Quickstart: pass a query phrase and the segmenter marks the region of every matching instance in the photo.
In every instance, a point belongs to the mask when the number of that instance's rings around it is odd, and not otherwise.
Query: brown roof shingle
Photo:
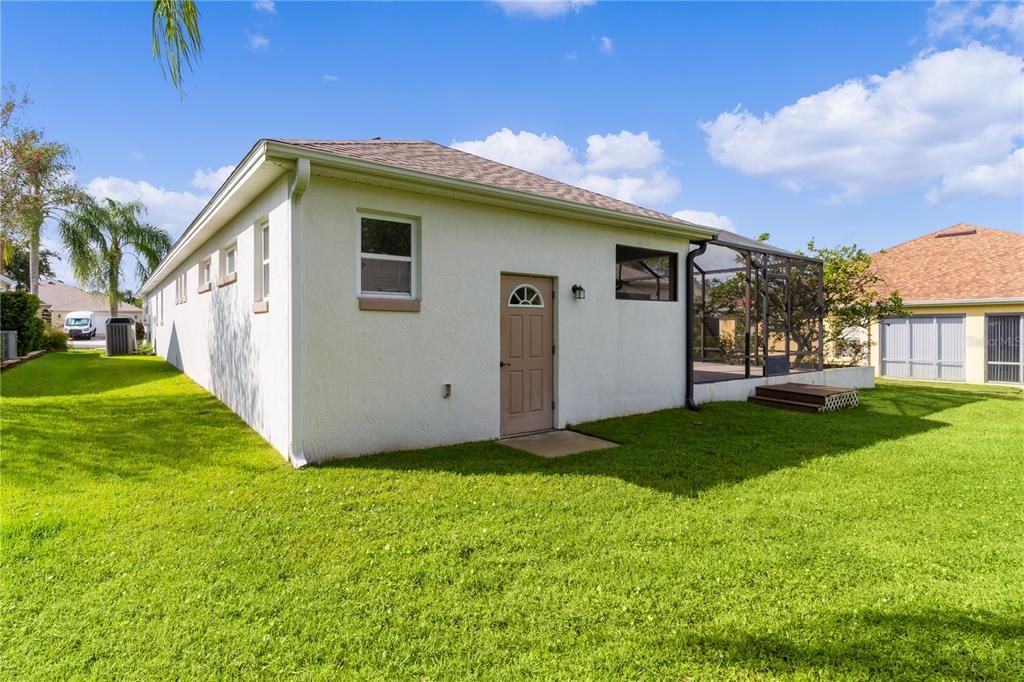
[[[89,310],[102,313],[109,311],[109,303],[105,296],[88,292],[57,280],[39,280],[39,297],[42,302],[56,310]],[[120,312],[137,313],[143,312],[140,308],[122,301],[119,305]]]
[[[884,250],[872,256],[875,270],[887,282],[882,294],[897,289],[904,301],[946,301],[1003,298],[1024,298],[1024,234],[960,223]]]
[[[328,140],[276,139],[273,141],[342,156],[463,181],[471,182],[643,217],[677,223],[681,226],[692,224],[663,213],[635,205],[465,152],[428,141],[372,140],[364,141]]]

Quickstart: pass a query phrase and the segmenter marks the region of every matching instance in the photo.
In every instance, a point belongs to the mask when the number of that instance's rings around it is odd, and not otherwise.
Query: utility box
[[[0,360],[8,360],[18,358],[17,345],[17,331],[5,331],[0,332]]]
[[[135,323],[130,317],[116,317],[107,319],[106,326],[106,355],[111,356],[135,354],[136,349]]]

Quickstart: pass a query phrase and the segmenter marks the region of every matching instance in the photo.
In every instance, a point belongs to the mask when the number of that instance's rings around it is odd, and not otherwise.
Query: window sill
[[[237,272],[233,272],[219,278],[217,283],[218,287],[220,287],[235,283],[237,280]]]
[[[264,300],[254,302],[252,306],[252,312],[255,314],[261,314],[269,312],[269,301]]]
[[[207,282],[197,287],[197,293],[202,294],[211,291],[212,287],[212,282]]]
[[[420,312],[422,302],[418,299],[365,298],[358,297],[359,310],[402,312]]]

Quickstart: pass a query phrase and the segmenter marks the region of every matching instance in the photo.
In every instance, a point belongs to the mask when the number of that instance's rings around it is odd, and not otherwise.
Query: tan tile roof
[[[494,187],[546,197],[638,216],[677,223],[682,226],[691,224],[668,215],[619,200],[465,152],[428,141],[371,140],[366,141],[278,139],[274,141],[346,157]]]
[[[39,297],[41,301],[56,310],[88,310],[101,313],[109,313],[109,304],[105,296],[94,294],[56,280],[39,280]],[[140,313],[143,311],[138,307],[121,301],[118,311],[128,313]]]
[[[872,255],[875,269],[886,281],[885,293],[897,289],[904,301],[937,301],[1024,297],[1024,233],[1005,231],[961,223],[895,246]]]

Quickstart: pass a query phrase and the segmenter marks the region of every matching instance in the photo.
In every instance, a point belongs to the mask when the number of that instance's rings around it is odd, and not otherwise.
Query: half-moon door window
[[[544,307],[543,298],[541,294],[534,286],[528,284],[524,284],[517,287],[511,292],[508,302],[508,307],[535,307],[540,308]]]

